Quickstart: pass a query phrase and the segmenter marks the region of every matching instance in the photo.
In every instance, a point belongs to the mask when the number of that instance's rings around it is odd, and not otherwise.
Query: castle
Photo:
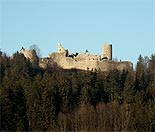
[[[52,66],[56,63],[59,66],[64,69],[76,69],[92,71],[98,70],[105,71],[109,71],[115,69],[122,71],[123,70],[129,70],[133,68],[133,64],[130,62],[126,61],[116,62],[117,61],[112,61],[112,45],[110,44],[106,44],[103,46],[102,55],[94,55],[90,54],[86,49],[86,52],[83,54],[82,52],[76,53],[74,54],[69,52],[68,49],[64,49],[62,45],[59,42],[58,47],[58,52],[55,52],[48,55],[48,57],[39,59],[39,66],[43,68],[46,68],[49,63],[51,67]],[[32,50],[25,50],[24,47],[21,51],[21,53],[23,53],[26,58],[30,59],[30,60],[32,63],[35,57],[36,59],[36,56]]]

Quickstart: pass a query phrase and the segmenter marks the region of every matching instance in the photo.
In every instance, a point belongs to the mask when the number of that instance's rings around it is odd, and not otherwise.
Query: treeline
[[[119,71],[115,70],[104,73],[100,71],[92,72],[73,69],[69,70],[64,70],[55,65],[52,67],[48,66],[45,70],[38,67],[33,67],[29,60],[28,60],[21,54],[17,52],[10,58],[4,53],[0,52],[0,99],[1,131],[155,131],[155,54],[150,57],[145,57],[139,56],[136,68],[134,71]]]

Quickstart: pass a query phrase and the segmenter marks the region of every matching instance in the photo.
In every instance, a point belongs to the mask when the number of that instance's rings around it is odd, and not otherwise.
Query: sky
[[[20,50],[22,46],[28,50],[31,45],[35,44],[39,47],[41,51],[42,57],[45,57],[52,52],[57,52],[57,44],[61,43],[65,49],[69,49],[69,51],[74,53],[81,51],[85,52],[86,48],[91,54],[102,54],[102,48],[104,43],[108,43],[112,44],[113,48],[113,58],[124,61],[130,61],[135,64],[140,54],[143,56],[151,56],[152,53],[155,53],[155,8],[155,0],[0,0],[0,45],[1,51],[3,51],[10,55]]]

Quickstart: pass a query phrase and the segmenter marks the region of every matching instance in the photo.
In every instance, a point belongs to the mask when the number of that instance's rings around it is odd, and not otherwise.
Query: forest
[[[137,62],[135,69],[128,71],[123,71],[113,70],[108,72],[94,71],[96,72],[78,70],[76,69],[65,70],[59,67],[55,64],[53,67],[49,66],[45,69],[43,69],[33,65],[30,61],[25,58],[24,55],[18,52],[14,53],[12,57],[7,56],[4,52],[0,51],[0,116],[1,120],[0,127],[0,131],[54,131],[155,131],[155,54],[153,54],[149,57],[140,55]]]

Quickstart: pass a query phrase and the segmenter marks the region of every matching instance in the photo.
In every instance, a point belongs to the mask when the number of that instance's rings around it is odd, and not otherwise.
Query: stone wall
[[[39,59],[35,51],[36,50],[26,50],[23,48],[22,47],[21,52],[26,58],[30,60],[33,66],[36,67],[39,65]]]
[[[59,52],[55,53],[49,54],[49,58],[54,62],[58,64],[58,66],[59,66],[65,69],[70,69],[74,68],[84,70],[93,70],[97,68],[97,61],[100,61],[101,60],[101,56],[99,55],[81,54],[83,53],[78,54],[76,57],[70,57],[66,56],[67,54],[67,52]]]
[[[39,59],[39,66],[43,68],[45,68],[48,66],[54,66],[55,62],[59,67],[66,69],[77,69],[93,71],[95,70],[108,71],[115,69],[122,71],[123,70],[129,70],[133,68],[132,63],[130,62],[125,61],[121,62],[116,62],[109,60],[101,60],[101,56],[99,55],[92,55],[87,52],[84,54],[81,52],[76,55],[72,54],[69,55],[67,50],[64,49],[60,43],[58,46],[58,52],[52,53],[46,58]],[[35,57],[36,59],[36,54],[32,53],[34,52],[30,50],[29,51],[24,49],[21,52],[23,53],[25,57],[30,58],[28,59],[33,60]]]
[[[97,66],[98,66],[97,70],[101,69],[99,70],[104,71],[108,71],[116,69],[121,71],[125,70],[129,70],[133,69],[133,64],[131,62],[125,61],[120,62],[108,61],[101,61],[99,62],[98,62]]]
[[[124,70],[127,70],[132,69],[132,63],[130,62],[125,61],[123,62],[117,62],[105,60],[106,61],[99,59],[102,58],[98,55],[89,55],[81,54],[76,57],[72,58],[73,57],[68,57],[64,56],[67,54],[63,53],[53,53],[49,55],[49,56],[52,61],[50,62],[54,62],[58,64],[58,66],[59,66],[65,69],[70,69],[74,68],[83,70],[87,70],[94,71],[94,70],[109,71],[115,69],[122,70],[120,71]]]

